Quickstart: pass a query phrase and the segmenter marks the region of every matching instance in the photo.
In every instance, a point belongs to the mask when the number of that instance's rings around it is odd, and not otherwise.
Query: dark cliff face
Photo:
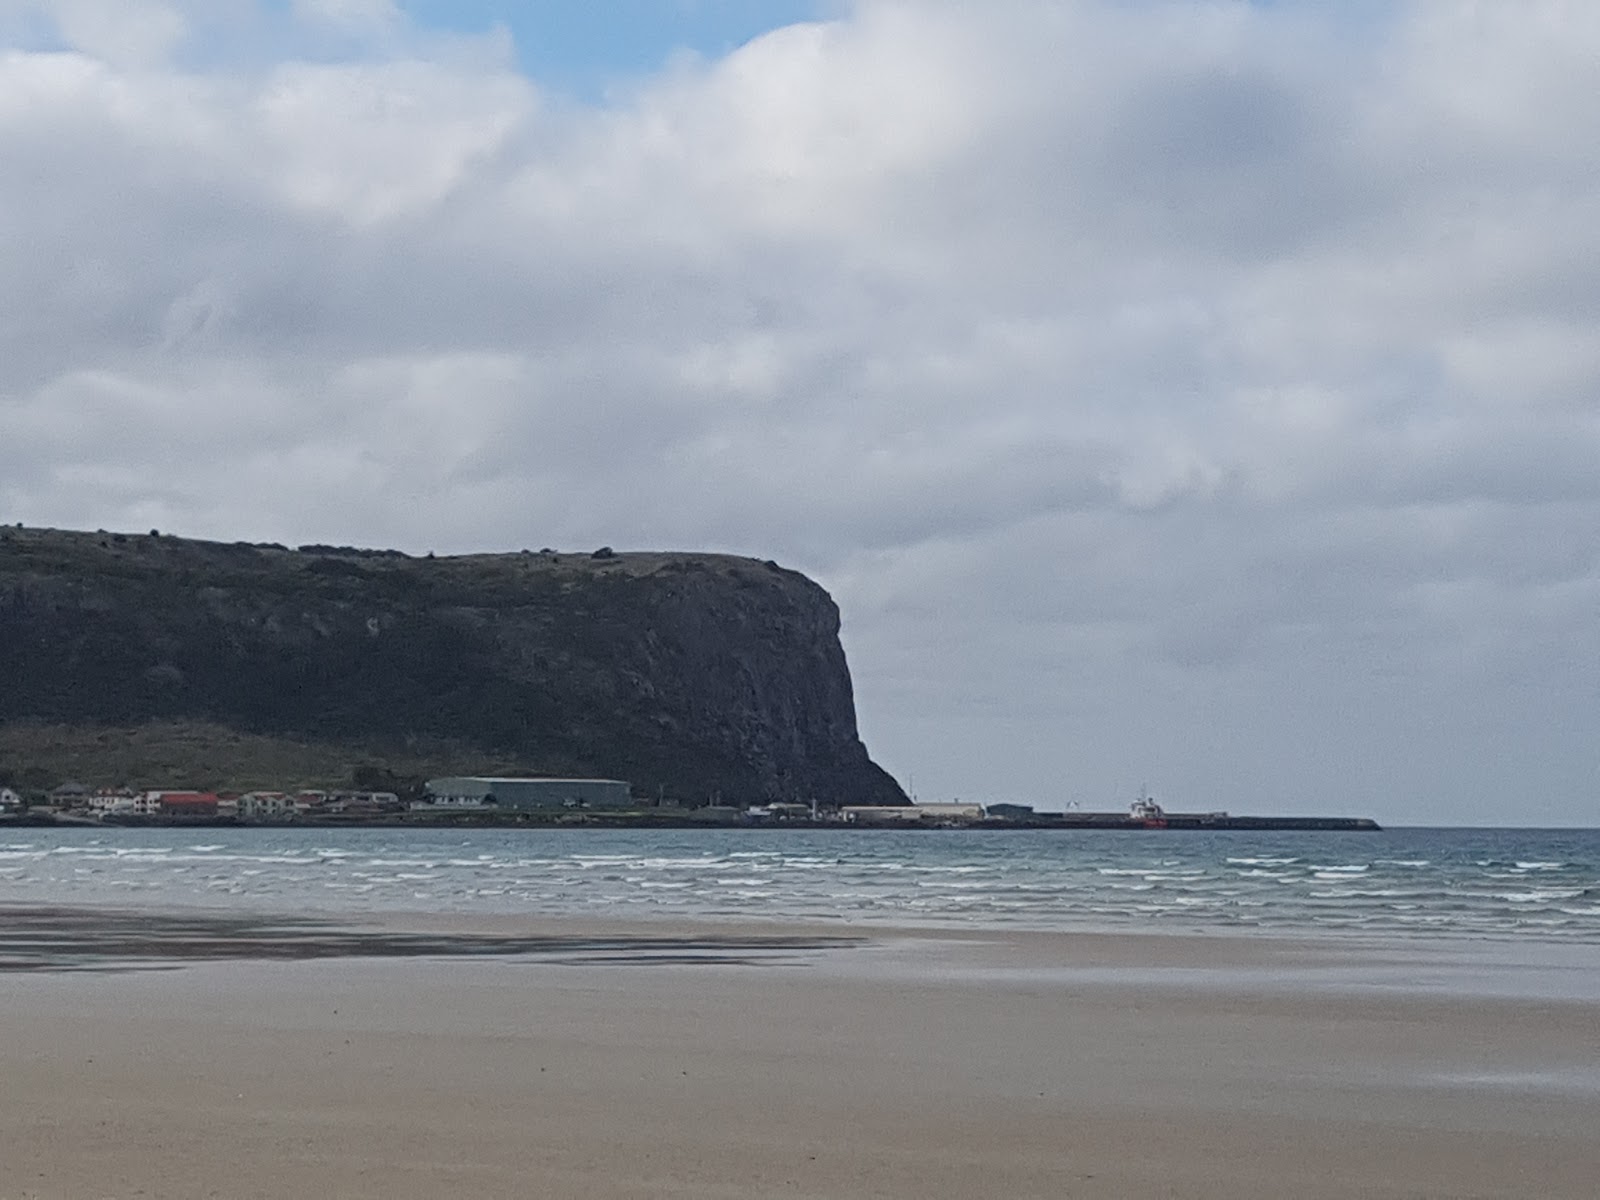
[[[441,766],[497,761],[537,773],[590,773],[631,780],[637,793],[685,800],[903,802],[900,788],[870,760],[858,737],[836,606],[816,583],[774,564],[720,555],[531,553],[420,559],[389,552],[208,543],[161,536],[73,533],[0,529],[0,723],[123,726],[154,720],[199,719],[249,733],[298,737],[376,751],[403,748]]]

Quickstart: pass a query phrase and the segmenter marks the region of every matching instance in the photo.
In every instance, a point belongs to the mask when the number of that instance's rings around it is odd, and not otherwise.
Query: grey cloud
[[[378,542],[416,551],[611,545],[735,548],[813,571],[839,595],[868,739],[924,795],[990,791],[1051,804],[1067,789],[1098,801],[1143,779],[1200,807],[1354,808],[1414,820],[1498,819],[1514,760],[1550,794],[1580,794],[1595,781],[1586,738],[1530,717],[1528,681],[1596,716],[1600,360],[1592,334],[1600,308],[1600,98],[1586,85],[1600,33],[1585,7],[1544,5],[1539,20],[1423,3],[1342,20],[1304,7],[1016,3],[862,3],[836,22],[779,31],[717,62],[685,61],[605,108],[554,107],[492,47],[468,54],[395,26],[330,61],[324,33],[278,32],[282,61],[261,63],[218,47],[166,68],[23,50],[0,59],[0,491],[4,519],[295,541]],[[196,38],[227,28],[179,6]]]

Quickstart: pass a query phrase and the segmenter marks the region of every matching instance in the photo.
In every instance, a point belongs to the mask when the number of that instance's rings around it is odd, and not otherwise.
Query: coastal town
[[[18,792],[0,787],[0,817],[31,818],[40,823],[190,823],[202,821],[282,822],[326,817],[349,818],[376,817],[403,812],[406,807],[395,793],[310,790],[293,793],[278,791],[220,792],[173,788],[139,790],[127,787],[94,789],[68,782],[47,792],[43,798],[27,804]]]
[[[308,789],[235,792],[176,788],[89,787],[70,781],[29,799],[10,787],[0,788],[0,821],[63,825],[320,824],[610,824],[620,823],[722,825],[789,823],[822,824],[972,824],[1034,816],[1032,807],[1012,804],[934,803],[895,806],[783,803],[737,805],[715,802],[692,805],[635,798],[624,781],[593,779],[452,777],[428,781],[420,796],[406,798],[393,791]]]
[[[0,823],[71,826],[265,825],[422,826],[441,824],[488,826],[572,825],[609,827],[762,826],[952,829],[965,828],[1175,830],[1279,830],[1374,831],[1380,827],[1370,819],[1338,816],[1236,816],[1225,812],[1171,813],[1144,794],[1124,812],[1037,812],[1033,806],[1013,803],[917,802],[901,805],[867,805],[779,802],[736,806],[716,800],[696,805],[637,798],[625,781],[587,778],[457,776],[428,780],[418,795],[407,798],[394,791],[301,789],[238,792],[177,789],[92,788],[70,781],[32,799],[0,786]]]

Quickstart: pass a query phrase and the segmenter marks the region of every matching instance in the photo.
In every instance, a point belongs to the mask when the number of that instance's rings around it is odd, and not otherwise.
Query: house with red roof
[[[215,793],[192,791],[149,791],[144,794],[144,811],[152,815],[199,817],[215,817],[218,813],[219,798]]]

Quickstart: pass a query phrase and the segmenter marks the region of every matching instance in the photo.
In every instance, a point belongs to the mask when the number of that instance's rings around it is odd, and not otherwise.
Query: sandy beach
[[[0,1198],[203,1197],[1011,1197],[1594,1198],[1600,1168],[1600,1004],[1562,961],[1541,974],[1515,962],[1497,970],[1382,947],[1214,937],[1025,934],[948,935],[888,930],[627,926],[505,920],[469,929],[439,920],[366,931],[11,911],[0,944]]]

